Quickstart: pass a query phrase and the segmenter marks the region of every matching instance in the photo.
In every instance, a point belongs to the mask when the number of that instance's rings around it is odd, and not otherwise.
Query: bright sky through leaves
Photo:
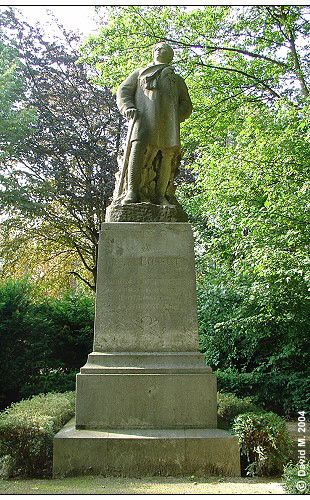
[[[96,13],[93,5],[87,6],[74,5],[56,6],[55,5],[51,6],[47,5],[41,6],[30,5],[32,6],[16,6],[17,9],[21,11],[23,17],[25,17],[30,24],[34,24],[38,21],[46,31],[46,32],[55,30],[54,29],[47,11],[50,10],[58,20],[65,28],[74,31],[78,30],[85,36],[98,29],[94,20]],[[0,6],[1,11],[6,9],[6,6]]]

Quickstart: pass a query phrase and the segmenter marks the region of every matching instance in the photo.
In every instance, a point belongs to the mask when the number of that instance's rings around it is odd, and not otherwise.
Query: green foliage
[[[237,397],[234,393],[217,392],[217,415],[222,419],[228,423],[231,424],[234,418],[238,415],[243,413],[254,412],[259,412],[259,407],[253,403],[253,398],[249,397]]]
[[[283,481],[283,487],[287,494],[310,494],[310,461],[305,461],[305,466],[302,470],[300,464],[296,464],[289,462],[284,468],[284,472],[282,477]],[[305,475],[303,476],[298,475],[299,471],[305,472]]]
[[[0,32],[0,163],[4,162],[7,157],[13,156],[20,145],[27,137],[35,126],[36,122],[36,117],[35,110],[27,102],[25,93],[26,91],[26,84],[25,79],[22,74],[22,65],[18,58],[18,52],[12,43]]]
[[[204,274],[205,284],[201,284],[198,289],[198,312],[201,350],[205,352],[207,364],[217,370],[219,389],[241,396],[252,395],[262,405],[282,414],[293,415],[300,407],[309,408],[309,400],[307,386],[309,382],[308,365],[309,310],[307,306],[307,292],[305,284],[296,280],[292,285],[275,283],[269,289],[264,287],[264,283],[255,281],[255,275],[250,279],[242,273],[226,274],[215,270]]]
[[[192,130],[189,140],[192,142],[197,135],[204,139],[201,146],[217,136],[217,131],[229,123],[236,108],[244,102],[268,102],[281,98],[291,102],[299,102],[309,94],[306,82],[307,60],[300,56],[300,37],[307,38],[309,23],[304,15],[307,11],[307,7],[289,6],[272,7],[260,6],[235,7],[223,6],[207,6],[188,9],[184,6],[136,6],[116,7],[105,9],[106,19],[97,35],[91,35],[83,45],[83,59],[96,70],[94,77],[96,81],[115,88],[132,70],[145,64],[150,61],[150,47],[160,40],[166,40],[174,47],[176,55],[174,63],[187,79],[194,101],[194,113],[187,127]],[[300,84],[302,89],[301,96],[295,84],[296,79]],[[305,51],[309,47],[305,43]]]
[[[44,392],[73,390],[75,386],[75,374],[85,363],[92,346],[94,307],[94,299],[83,292],[72,294],[67,293],[58,299],[40,296],[40,290],[25,281],[11,281],[3,282],[0,286],[0,328],[1,350],[0,377],[2,381],[0,395],[0,404],[2,408],[13,402],[32,395]]]
[[[309,385],[309,378],[306,374],[298,372],[288,374],[284,374],[279,371],[268,371],[264,373],[262,365],[262,369],[251,372],[240,372],[236,369],[225,369],[216,371],[219,390],[231,392],[239,396],[244,396],[251,395],[259,405],[266,409],[274,411],[279,414],[289,417],[295,417],[296,413],[300,408],[305,408],[307,412],[310,404],[308,389]]]
[[[209,153],[198,161],[197,172],[204,203],[197,207],[194,216],[201,220],[196,224],[200,237],[200,246],[205,250],[196,262],[199,274],[198,308],[202,349],[209,364],[227,374],[227,380],[231,370],[237,370],[242,381],[248,376],[250,394],[257,394],[251,385],[258,386],[261,402],[265,397],[260,388],[264,382],[270,388],[265,399],[273,410],[289,413],[309,404],[305,388],[309,366],[307,342],[309,335],[309,258],[308,254],[309,228],[307,212],[309,193],[309,109],[307,104],[299,112],[279,103],[274,109],[244,109],[242,126],[233,124],[230,130],[231,142],[216,142],[208,147]],[[222,387],[231,390],[227,385]]]
[[[286,427],[285,421],[280,417],[272,412],[260,413],[249,412],[238,416],[234,420],[232,428],[234,433],[238,436],[242,454],[246,455],[249,462],[247,469],[247,475],[275,475],[282,473],[284,464],[288,462],[291,446],[290,439]]]
[[[181,126],[182,140],[185,151],[183,161],[190,166],[195,182],[178,186],[178,196],[187,212],[195,230],[197,261],[199,334],[207,363],[219,372],[220,388],[237,394],[257,396],[257,401],[279,412],[289,414],[308,405],[306,387],[309,362],[307,343],[310,322],[309,289],[309,182],[310,151],[309,146],[309,34],[308,7],[296,6],[207,6],[190,9],[176,6],[141,7],[129,6],[109,9],[107,19],[97,34],[88,38],[83,47],[83,60],[96,70],[95,81],[116,87],[130,71],[150,61],[150,48],[157,40],[166,39],[175,50],[174,66],[186,80],[194,106],[193,115]]]
[[[58,26],[59,36],[44,33],[40,26],[31,26],[12,9],[8,9],[0,15],[4,31],[13,43],[21,77],[27,88],[24,98],[26,104],[35,110],[37,118],[35,125],[24,139],[15,144],[14,154],[6,157],[3,171],[0,175],[1,244],[0,249],[2,276],[21,277],[30,273],[33,280],[45,283],[46,290],[53,289],[57,291],[80,280],[94,291],[96,282],[97,249],[100,225],[104,221],[105,211],[114,188],[114,176],[117,166],[117,155],[119,147],[121,118],[114,98],[108,88],[100,88],[89,81],[84,64],[77,64],[79,36]]]
[[[33,477],[39,477],[50,475],[52,463],[52,453],[53,437],[69,419],[73,417],[75,412],[75,392],[68,392],[62,394],[52,393],[45,395],[41,394],[15,404],[0,414],[0,451],[2,455],[8,455],[14,459],[14,472],[23,475]]]

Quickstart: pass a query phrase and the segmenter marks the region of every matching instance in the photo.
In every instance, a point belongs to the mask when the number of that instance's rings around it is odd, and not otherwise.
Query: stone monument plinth
[[[76,422],[70,422],[54,439],[54,477],[79,474],[122,475],[185,474],[202,475],[210,473],[232,475],[240,475],[238,440],[226,431],[217,429],[216,378],[211,369],[205,365],[204,356],[198,352],[198,329],[197,324],[193,236],[189,223],[165,222],[117,222],[103,224],[100,236],[94,343],[94,350],[88,357],[88,361],[77,376]]]
[[[239,441],[228,432],[217,428],[216,378],[198,350],[198,339],[193,234],[186,215],[176,197],[176,178],[180,172],[182,153],[180,139],[180,123],[188,119],[192,111],[192,104],[185,81],[171,65],[174,50],[167,43],[159,42],[152,48],[153,63],[132,72],[119,86],[116,97],[118,108],[128,121],[127,137],[111,203],[100,231],[94,343],[93,351],[77,376],[76,420],[68,423],[54,438],[54,477],[84,474],[140,476],[145,475],[203,475],[207,474],[240,475]]]

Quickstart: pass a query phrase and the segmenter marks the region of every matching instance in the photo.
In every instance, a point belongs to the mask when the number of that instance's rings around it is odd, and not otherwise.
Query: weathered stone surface
[[[86,475],[92,474],[99,475],[139,477],[143,476],[160,475],[172,476],[185,475],[203,476],[209,474],[215,474],[229,476],[240,476],[240,464],[238,440],[227,431],[216,429],[154,429],[124,430],[116,429],[112,430],[76,430],[74,421],[70,421],[54,438],[54,465],[53,470],[55,478],[67,476]]]
[[[171,207],[167,206],[157,205],[150,203],[138,203],[134,204],[125,204],[127,205],[117,204],[113,204],[108,207],[106,213],[106,222],[177,222],[178,220],[177,208],[175,206]]]
[[[190,225],[186,223],[104,223],[100,235],[94,345],[94,352],[198,352],[198,335],[194,262],[193,237]]]
[[[171,428],[175,429],[184,428],[216,428],[217,424],[216,391],[216,376],[211,373],[159,373],[154,368],[153,373],[131,373],[89,374],[85,373],[77,374],[76,428],[91,429],[134,429],[156,428],[160,429]]]
[[[212,373],[211,368],[206,366],[204,356],[198,352],[110,352],[106,353],[96,352],[92,352],[88,357],[87,364],[80,369],[82,374],[125,373],[138,373],[143,374],[158,373],[162,373],[166,374],[171,373]]]
[[[76,423],[78,428],[88,429],[131,428],[189,428],[198,427],[214,428],[217,424],[216,391],[216,378],[209,367],[205,365],[204,356],[197,352],[110,352],[106,353],[94,352],[88,356],[88,361],[77,376]]]
[[[160,474],[173,475],[240,474],[238,439],[217,428],[216,389],[216,377],[205,364],[203,355],[198,352],[198,336],[193,241],[190,224],[175,222],[148,223],[120,222],[103,224],[100,235],[94,349],[77,378],[76,423],[65,427],[54,439],[54,477],[89,474],[134,476]]]

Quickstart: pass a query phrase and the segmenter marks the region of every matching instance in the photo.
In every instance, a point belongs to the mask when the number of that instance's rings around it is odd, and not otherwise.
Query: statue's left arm
[[[184,121],[189,117],[192,112],[192,104],[188,91],[187,87],[183,78],[179,77],[178,79],[179,97],[179,118],[180,122]]]

